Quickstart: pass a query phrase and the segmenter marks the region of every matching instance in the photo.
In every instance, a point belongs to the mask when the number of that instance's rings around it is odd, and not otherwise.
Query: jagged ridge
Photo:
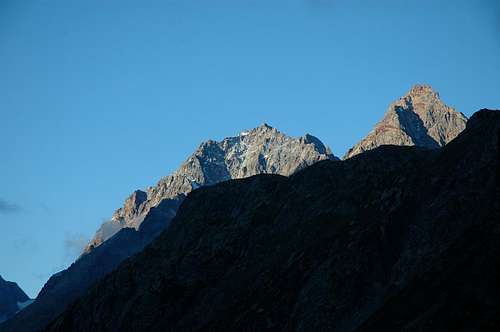
[[[242,178],[258,174],[281,174],[286,176],[318,161],[335,158],[329,148],[314,136],[307,134],[303,137],[293,138],[282,133],[266,123],[256,128],[243,132],[238,136],[226,138],[219,142],[210,140],[201,144],[194,154],[187,159],[174,174],[161,179],[156,186],[148,188],[147,193],[139,190],[134,192],[125,202],[124,206],[116,211],[110,221],[103,224],[87,247],[86,252],[99,245],[117,232],[121,228],[128,227],[137,229],[150,209],[156,206],[164,199],[177,199],[201,186],[214,184],[225,180]]]

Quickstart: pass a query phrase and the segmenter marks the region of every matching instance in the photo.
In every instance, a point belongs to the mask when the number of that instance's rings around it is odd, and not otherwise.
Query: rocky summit
[[[437,331],[498,331],[500,327],[500,154],[500,111],[481,110],[472,116],[465,130],[440,150],[417,147],[383,146],[344,161],[322,161],[287,178],[277,175],[261,175],[205,187],[188,194],[171,225],[153,243],[100,281],[47,327],[47,331]]]
[[[287,176],[318,161],[335,158],[331,151],[317,138],[308,134],[299,138],[294,138],[286,135],[266,124],[250,130],[242,132],[238,136],[226,138],[219,142],[211,140],[202,143],[199,147],[180,167],[175,173],[162,179],[155,186],[148,188],[147,192],[136,190],[113,215],[110,221],[104,223],[86,248],[86,252],[91,250],[112,236],[122,228],[138,228],[151,208],[157,206],[162,200],[179,198],[201,186],[210,185],[223,181],[251,176],[258,174],[279,174]]]
[[[331,159],[336,159],[328,148],[317,138],[308,134],[299,138],[293,138],[282,133],[266,124],[244,132],[237,136],[226,138],[219,142],[210,140],[202,144],[181,166],[174,174],[161,179],[156,186],[150,188],[146,191],[137,190],[126,199],[124,206],[116,211],[110,221],[104,223],[81,257],[65,270],[52,276],[43,287],[33,304],[14,318],[0,326],[0,331],[36,331],[40,329],[62,312],[66,306],[87,291],[88,287],[114,269],[125,259],[139,252],[167,227],[176,214],[178,208],[186,195],[197,188],[236,178],[242,178],[263,173],[289,175],[319,161]]]
[[[30,299],[20,287],[14,282],[6,281],[0,275],[0,323],[8,319],[24,308],[24,307],[30,303]]]
[[[415,85],[407,94],[395,102],[391,104],[383,118],[367,136],[349,150],[344,157],[344,159],[349,158],[365,151],[370,150],[382,145],[393,145],[408,146],[415,145],[430,148],[442,147],[456,137],[465,127],[467,119],[463,114],[444,104],[440,98],[439,94],[427,85]]]

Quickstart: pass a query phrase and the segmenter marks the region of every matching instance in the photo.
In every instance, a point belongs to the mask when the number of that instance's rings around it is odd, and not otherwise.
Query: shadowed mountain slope
[[[171,224],[154,242],[103,279],[47,327],[47,331],[339,331],[437,331],[498,330],[500,313],[500,254],[499,178],[500,112],[483,110],[473,115],[464,132],[442,149],[427,150],[419,147],[384,146],[344,161],[322,161],[288,178],[276,175],[260,175],[241,180],[229,181],[196,190],[188,195]]]
[[[116,211],[112,219],[103,225],[80,258],[65,270],[53,275],[44,286],[32,305],[11,320],[0,326],[0,330],[13,331],[32,331],[40,329],[62,312],[67,305],[86,292],[88,287],[111,271],[125,259],[139,252],[169,225],[186,193],[201,186],[210,185],[233,178],[244,177],[262,173],[274,173],[289,175],[320,160],[335,158],[331,152],[319,139],[307,134],[303,137],[295,138],[290,137],[265,124],[254,129],[242,133],[238,136],[226,138],[220,142],[208,141],[202,144],[181,166],[174,174],[161,179],[156,186],[149,188],[147,193],[139,190],[135,191],[125,202],[124,206]]]
[[[20,310],[24,308],[25,305],[29,304],[30,299],[18,285],[14,282],[6,281],[0,275],[0,323],[8,319],[14,315]]]

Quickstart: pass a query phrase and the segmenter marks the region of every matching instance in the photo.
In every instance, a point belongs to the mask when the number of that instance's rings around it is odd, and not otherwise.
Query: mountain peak
[[[265,123],[263,123],[257,128],[268,129],[272,129],[270,130],[274,129],[273,127],[268,124],[264,122]]]
[[[439,93],[433,89],[430,85],[426,84],[416,84],[411,88],[407,94],[407,96],[417,97],[426,96],[431,96],[437,98],[439,98]]]
[[[156,186],[149,188],[147,193],[139,190],[134,192],[114,214],[111,220],[103,224],[87,247],[86,252],[101,244],[121,229],[125,227],[138,228],[151,208],[156,207],[163,199],[175,199],[180,196],[184,195],[201,186],[213,184],[231,179],[243,178],[259,174],[278,174],[287,176],[301,169],[318,161],[328,159],[335,159],[330,149],[323,144],[318,138],[308,134],[302,137],[296,138],[287,136],[265,122],[257,127],[241,132],[238,136],[225,138],[221,141],[209,140],[203,142],[193,154],[171,175],[160,180]]]
[[[381,145],[404,145],[408,146],[415,145],[430,148],[435,148],[442,147],[457,136],[465,127],[467,119],[463,114],[444,104],[440,98],[438,93],[429,85],[414,85],[407,94],[391,104],[384,117],[366,137],[348,151],[344,158],[349,158],[355,155],[375,148]]]
[[[262,123],[262,124],[258,126],[251,129],[246,130],[241,132],[238,136],[242,137],[254,134],[265,132],[280,132],[275,128],[266,123]]]

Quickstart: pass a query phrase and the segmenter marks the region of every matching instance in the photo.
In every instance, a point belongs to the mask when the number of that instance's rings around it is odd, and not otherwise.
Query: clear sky
[[[500,6],[498,0],[392,0],[333,0],[245,1],[241,0],[101,1],[40,0],[36,1],[1,0],[0,5],[0,249],[0,275],[16,282],[31,296],[35,296],[48,277],[73,261],[84,243],[134,189],[147,187],[176,168],[203,140],[224,138],[266,122],[291,136],[299,136],[308,132],[320,138],[340,157],[381,118],[389,103],[405,93],[415,83],[429,83],[440,93],[444,101],[468,116],[481,107],[500,107]]]

